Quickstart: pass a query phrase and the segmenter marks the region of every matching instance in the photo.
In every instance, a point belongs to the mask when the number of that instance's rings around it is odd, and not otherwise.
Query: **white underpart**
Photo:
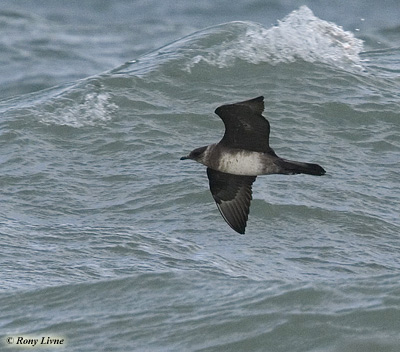
[[[264,169],[262,159],[263,153],[244,151],[234,152],[228,153],[221,155],[218,170],[219,171],[232,174],[241,175],[247,175],[251,176],[263,174]]]

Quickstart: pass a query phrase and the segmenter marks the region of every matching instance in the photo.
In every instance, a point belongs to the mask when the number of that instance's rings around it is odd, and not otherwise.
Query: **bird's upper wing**
[[[214,112],[223,120],[225,127],[225,133],[220,143],[228,147],[242,149],[259,152],[274,152],[269,146],[270,123],[261,115],[264,110],[264,97],[261,96],[254,99],[249,100],[233,104],[225,105],[218,107]]]
[[[221,214],[224,219],[229,225],[233,229],[239,233],[244,235],[249,212],[250,203],[252,199],[252,185],[256,178],[256,176],[243,176],[224,173],[208,168],[207,169],[207,173],[209,180],[210,189],[214,199]]]

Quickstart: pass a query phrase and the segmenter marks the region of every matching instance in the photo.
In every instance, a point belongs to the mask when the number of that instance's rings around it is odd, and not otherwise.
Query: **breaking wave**
[[[182,70],[189,72],[198,64],[203,63],[220,68],[233,67],[238,59],[253,64],[267,63],[272,65],[294,62],[299,59],[309,63],[320,62],[344,69],[349,67],[363,69],[363,64],[359,54],[363,51],[363,42],[352,33],[333,23],[318,19],[307,6],[303,6],[288,15],[275,26],[270,28],[266,28],[260,24],[252,22],[231,22],[213,27],[194,33],[175,42],[143,56],[113,71],[113,73],[129,73],[142,76],[165,62],[178,61]]]

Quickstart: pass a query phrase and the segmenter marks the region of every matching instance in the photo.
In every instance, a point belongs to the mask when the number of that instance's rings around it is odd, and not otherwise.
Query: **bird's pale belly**
[[[264,153],[244,151],[237,151],[239,152],[224,153],[224,155],[221,155],[219,161],[218,165],[216,169],[221,172],[239,175],[246,175],[251,176],[260,175],[265,173],[265,163],[263,162],[265,159]]]

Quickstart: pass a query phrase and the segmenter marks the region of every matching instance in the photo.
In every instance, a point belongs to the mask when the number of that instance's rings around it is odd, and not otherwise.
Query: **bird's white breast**
[[[263,153],[247,151],[243,150],[244,151],[234,151],[226,153],[221,153],[219,160],[218,171],[232,174],[241,175],[247,175],[251,176],[263,174],[264,168],[262,160]]]

